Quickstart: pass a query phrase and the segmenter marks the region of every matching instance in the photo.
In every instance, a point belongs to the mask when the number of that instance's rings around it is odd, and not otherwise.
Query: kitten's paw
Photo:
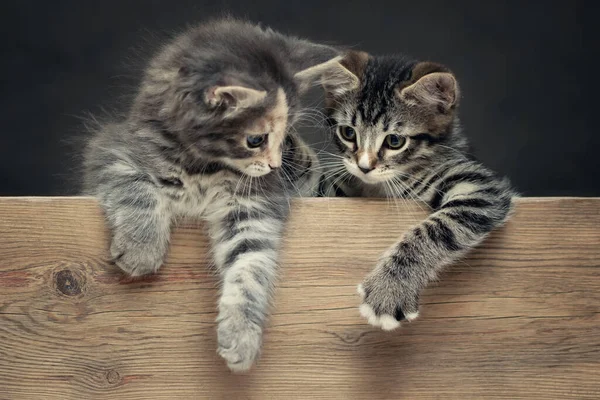
[[[132,242],[119,236],[115,236],[112,241],[110,251],[112,257],[115,264],[130,276],[135,277],[155,273],[163,263],[166,253],[166,249],[162,249],[162,246],[158,245],[154,246],[140,245]]]
[[[218,354],[226,360],[228,368],[234,372],[243,372],[248,371],[259,357],[262,343],[262,331],[261,327],[247,319],[242,310],[230,312],[222,309],[218,319],[219,322],[217,331],[218,337]]]
[[[370,325],[389,331],[398,328],[403,320],[412,321],[418,317],[418,291],[412,290],[394,279],[387,274],[380,274],[375,272],[366,278],[364,282],[358,286],[358,292],[362,299],[362,303],[359,308],[360,314],[367,320]]]

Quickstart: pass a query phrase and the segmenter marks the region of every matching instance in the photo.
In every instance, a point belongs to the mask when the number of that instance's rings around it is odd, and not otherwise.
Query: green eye
[[[348,126],[340,126],[339,129],[341,137],[345,140],[350,141],[354,141],[356,138],[356,133],[354,129]]]
[[[247,136],[247,144],[249,148],[256,148],[258,147],[265,142],[266,138],[267,138],[267,134],[262,134],[264,135],[253,135]]]
[[[405,138],[399,135],[395,134],[390,134],[392,135],[388,135],[385,139],[385,143],[388,148],[391,149],[395,150],[399,149],[405,144],[406,140]]]

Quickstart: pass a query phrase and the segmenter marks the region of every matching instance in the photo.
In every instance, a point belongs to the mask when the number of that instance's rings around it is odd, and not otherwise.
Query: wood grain
[[[274,315],[265,336],[264,352],[259,364],[247,375],[232,375],[215,352],[216,280],[210,271],[207,244],[200,226],[182,226],[176,230],[168,262],[156,276],[132,283],[106,262],[108,238],[100,212],[93,200],[85,198],[0,198],[0,399],[311,399],[456,399],[479,398],[600,399],[600,199],[520,199],[514,219],[465,260],[452,268],[422,298],[421,319],[388,333],[370,328],[358,315],[355,288],[375,262],[377,256],[408,227],[425,216],[416,204],[394,206],[384,201],[341,199],[305,199],[294,203],[283,260],[284,268],[278,290]]]

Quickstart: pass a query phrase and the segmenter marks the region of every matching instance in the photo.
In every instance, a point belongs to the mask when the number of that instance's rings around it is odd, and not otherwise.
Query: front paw
[[[262,341],[262,329],[260,326],[248,319],[248,313],[236,306],[230,306],[228,307],[221,307],[221,311],[218,318],[218,327],[217,331],[218,337],[218,354],[226,360],[228,368],[234,372],[243,372],[249,370],[254,363],[259,358]]]
[[[117,235],[113,239],[111,245],[110,252],[116,265],[129,275],[135,277],[155,273],[163,263],[166,253],[164,246],[158,245],[138,244],[121,236]]]
[[[378,268],[367,277],[363,283],[358,286],[358,292],[362,300],[359,310],[362,316],[367,319],[369,324],[387,331],[395,329],[401,325],[400,321],[405,320],[411,321],[418,317],[419,299],[419,292],[418,288],[400,280],[398,277],[391,274],[384,268]]]

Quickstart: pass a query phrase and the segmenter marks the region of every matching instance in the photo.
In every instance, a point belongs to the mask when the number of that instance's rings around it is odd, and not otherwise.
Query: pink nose
[[[360,170],[364,173],[366,174],[375,168],[376,164],[377,164],[377,160],[376,156],[373,155],[366,152],[362,152],[361,154],[357,155],[357,165]]]

